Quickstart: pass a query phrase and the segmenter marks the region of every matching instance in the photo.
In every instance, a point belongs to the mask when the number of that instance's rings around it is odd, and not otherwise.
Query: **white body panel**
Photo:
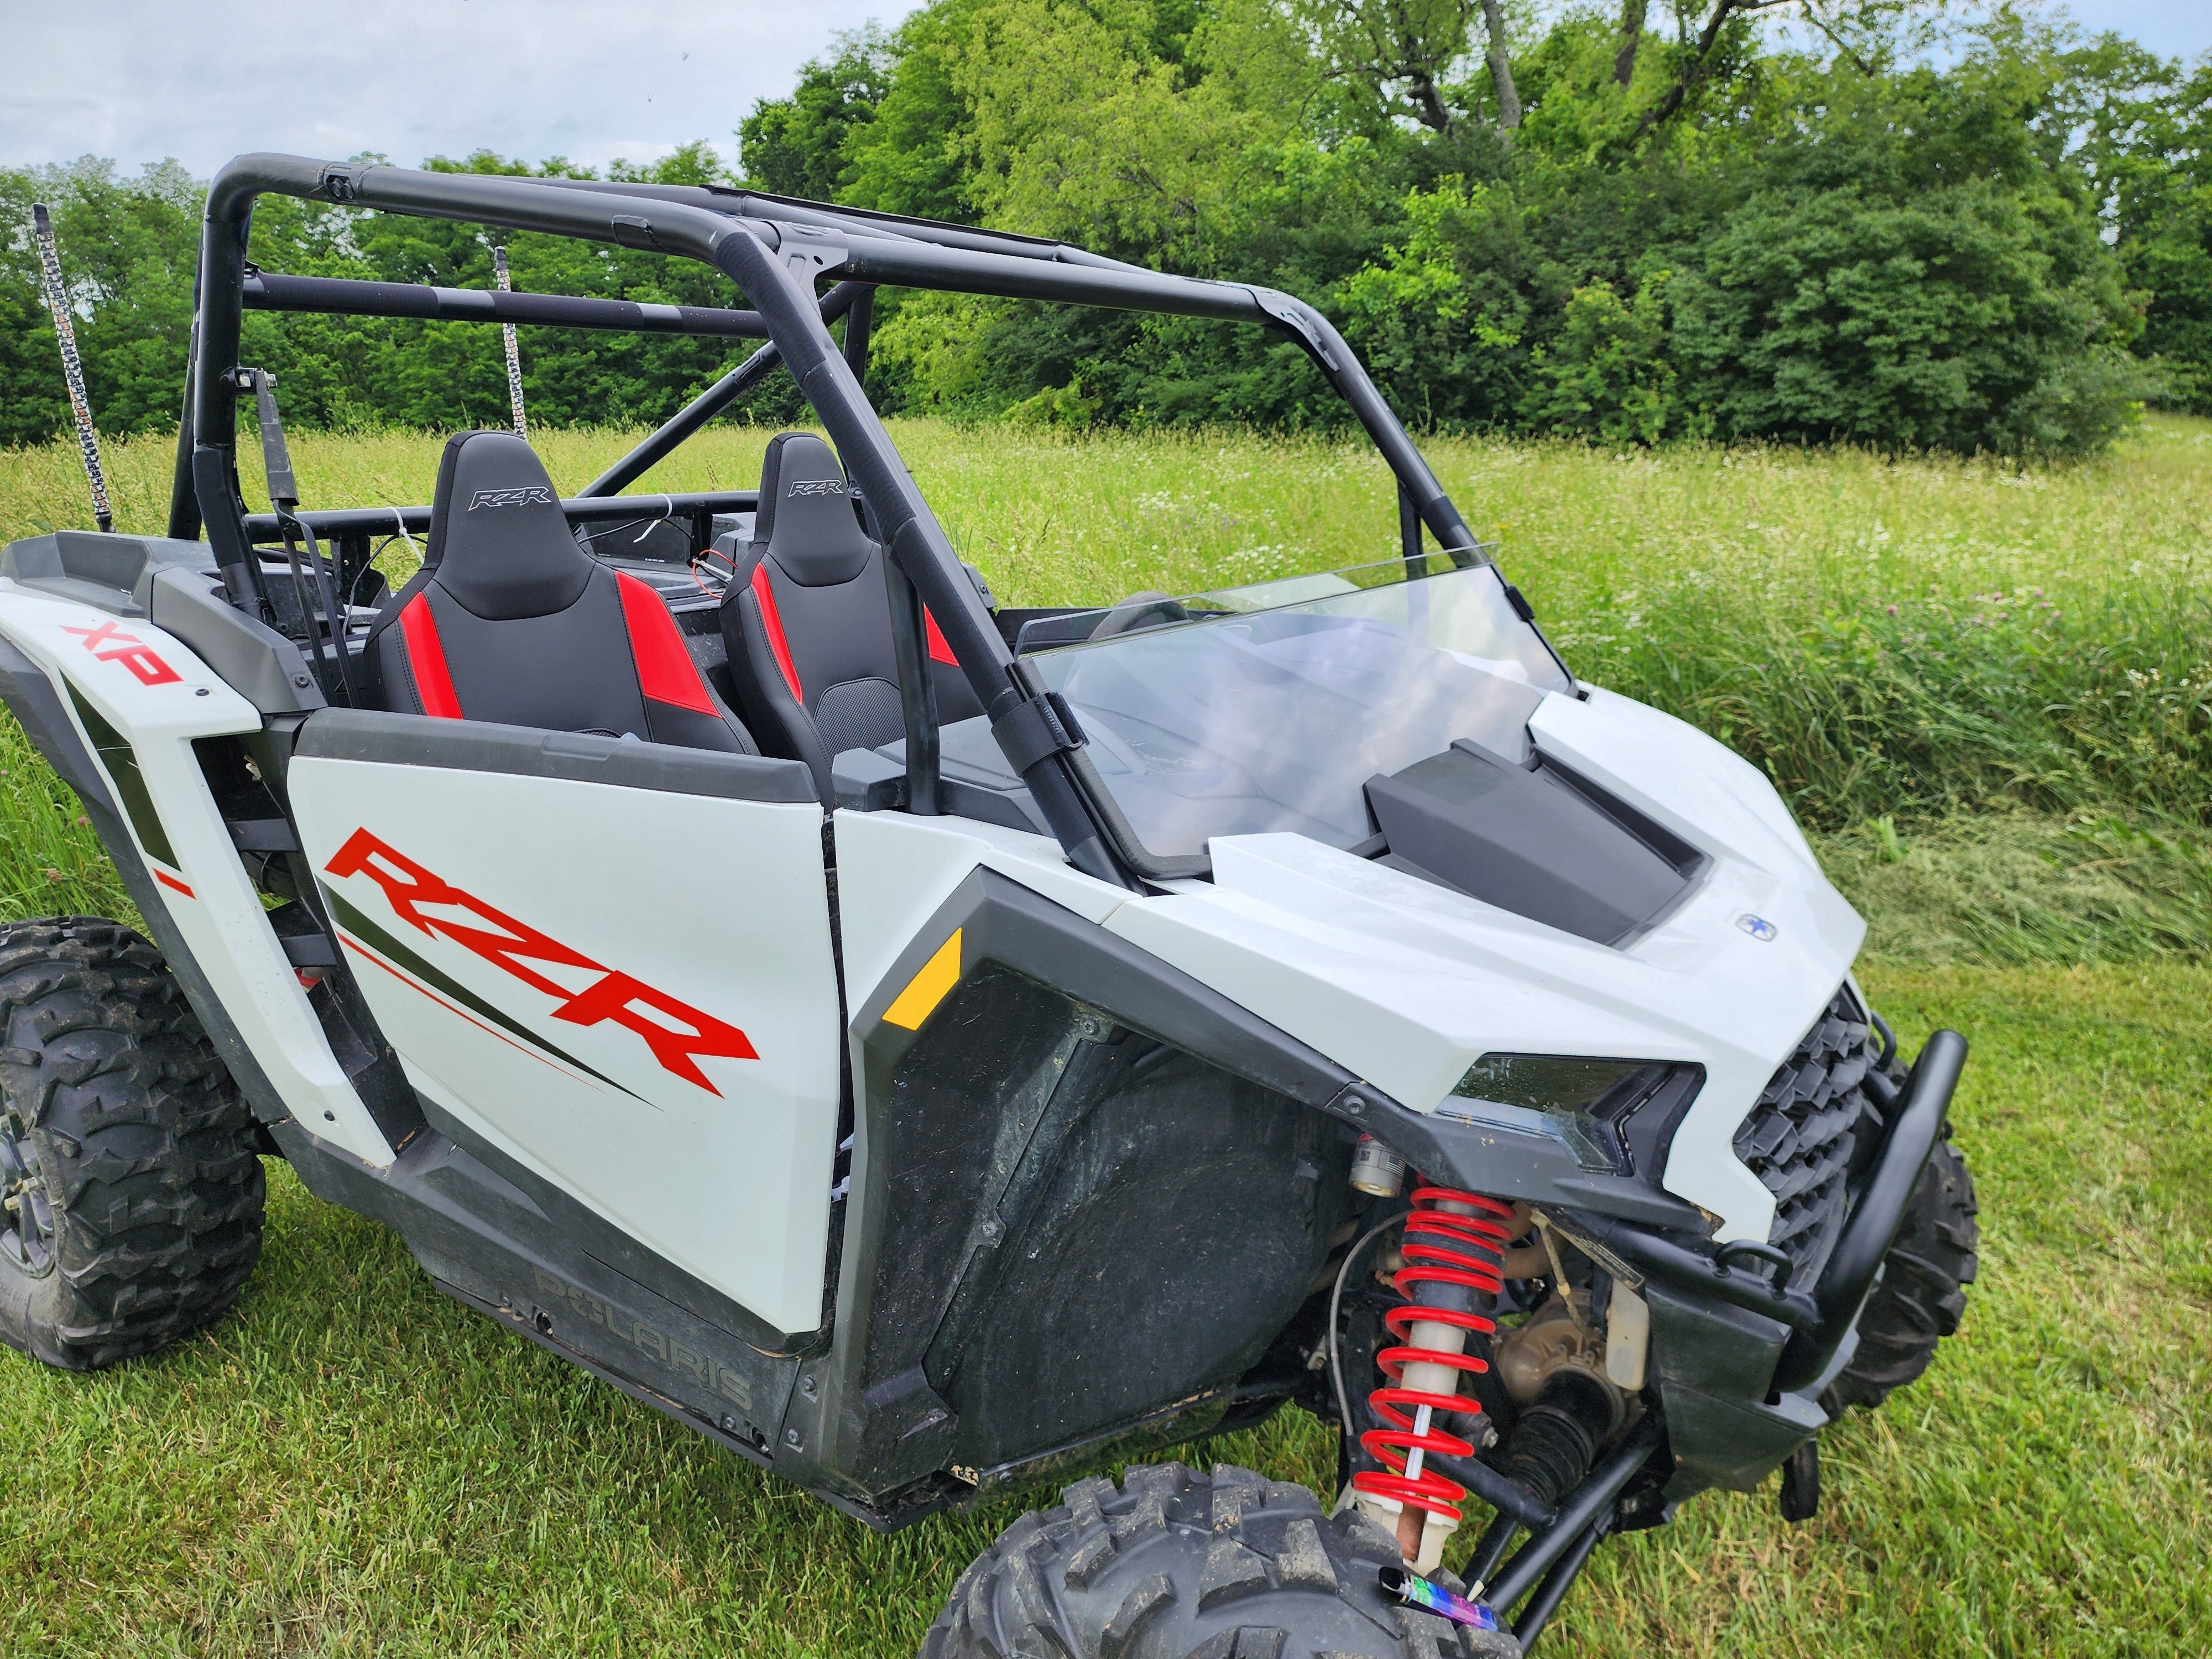
[[[1416,1111],[1433,1111],[1482,1053],[1501,1051],[1693,1061],[1706,1066],[1707,1082],[1674,1135],[1662,1185],[1721,1218],[1717,1237],[1765,1239],[1772,1221],[1773,1197],[1733,1152],[1732,1136],[1761,1091],[1843,981],[1863,935],[1863,923],[1826,882],[1770,785],[1752,769],[1691,726],[1601,691],[1586,703],[1550,696],[1530,724],[1537,742],[1712,854],[1713,862],[1683,902],[1656,928],[1623,950],[1589,942],[1414,877],[1292,834],[1218,838],[1210,844],[1215,879],[1121,905],[1104,925],[1295,1036]],[[1772,923],[1773,937],[1757,939],[1738,924],[1748,914]]]
[[[377,1018],[417,1088],[502,1152],[578,1198],[616,1227],[785,1332],[817,1326],[839,1099],[839,1020],[817,807],[657,793],[570,781],[307,757],[294,762],[290,792],[303,842],[325,885],[403,949],[379,948],[339,919],[342,942]],[[429,901],[421,915],[496,931],[486,907],[538,940],[508,955],[522,971],[410,919],[386,882],[339,857],[362,830],[391,850],[374,867],[392,872],[402,859],[468,897],[473,908]],[[602,973],[623,975],[665,1000],[653,1006],[621,997],[635,1018],[680,1030],[688,1018],[659,1012],[670,1002],[739,1030],[755,1055],[676,1050],[672,1066],[635,1027],[616,1017],[561,1018],[563,994],[582,1000]],[[470,1008],[430,975],[441,974],[497,1012]]]
[[[303,1128],[374,1166],[389,1164],[393,1153],[338,1064],[220,817],[191,744],[197,738],[259,732],[260,714],[184,646],[143,619],[123,619],[0,581],[0,631],[55,679],[70,716],[120,805],[115,782],[67,691],[73,685],[131,744],[174,859],[161,860],[147,849],[126,813],[118,813],[155,878],[162,902],[216,994],[285,1104]]]
[[[856,1009],[871,996],[896,958],[960,883],[978,866],[993,869],[1093,921],[1103,921],[1133,896],[1125,889],[1088,877],[1068,866],[1057,842],[1047,837],[961,817],[840,811],[835,816],[839,867],[840,920],[848,1006]]]

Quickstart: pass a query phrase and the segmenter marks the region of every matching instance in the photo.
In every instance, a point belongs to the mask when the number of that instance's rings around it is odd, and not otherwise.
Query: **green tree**
[[[1531,363],[1533,386],[1522,405],[1523,415],[1538,428],[1595,437],[1611,444],[1651,444],[1684,423],[1674,398],[1675,372],[1669,361],[1663,295],[1668,273],[1657,272],[1647,280],[1626,304],[1601,281],[1577,289],[1567,303],[1559,331],[1550,345],[1537,350]]]
[[[797,86],[789,98],[758,100],[739,129],[741,165],[750,182],[766,191],[821,200],[835,200],[851,179],[854,146],[890,90],[897,50],[880,27],[872,22],[860,30],[836,33],[830,55],[803,64]]]
[[[2124,344],[2131,321],[2114,264],[2104,252],[2089,216],[2060,201],[2022,199],[1990,181],[1970,181],[1893,204],[1852,186],[1796,195],[1765,191],[1729,217],[1678,289],[1674,349],[1685,366],[1686,397],[1709,411],[1717,434],[1945,449],[2081,453],[2109,440],[2140,386],[2110,383],[2111,361],[2098,348]],[[2099,364],[2100,376],[2081,376],[2075,365]]]
[[[2081,160],[2089,173],[2129,284],[2145,297],[2144,326],[2136,349],[2165,371],[2165,400],[2201,413],[2212,413],[2212,53],[2191,70],[2177,60],[2162,59],[2117,36],[2106,35],[2069,55],[2075,129],[2081,135]]]

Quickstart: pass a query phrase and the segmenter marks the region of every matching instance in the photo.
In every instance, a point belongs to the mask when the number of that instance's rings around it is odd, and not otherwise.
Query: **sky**
[[[787,93],[801,63],[823,51],[833,32],[905,15],[903,0],[357,0],[345,6],[294,0],[81,0],[63,7],[0,0],[0,165],[65,161],[89,153],[136,165],[173,157],[203,178],[235,153],[268,149],[335,159],[373,150],[404,164],[487,148],[532,161],[558,155],[597,168],[617,158],[647,161],[703,137],[734,160],[734,130],[757,98]],[[2091,30],[2115,29],[2166,55],[2192,57],[2212,50],[2212,0],[2073,0],[2072,15]]]
[[[787,94],[801,63],[823,51],[834,31],[903,16],[907,0],[355,0],[343,6],[299,0],[80,0],[62,6],[0,0],[0,165],[66,161],[88,153],[137,164],[172,156],[204,178],[236,153],[271,149],[335,159],[374,150],[403,164],[486,148],[533,161],[557,155],[599,168],[616,158],[647,161],[691,139],[708,138],[733,160],[735,129],[757,98]]]

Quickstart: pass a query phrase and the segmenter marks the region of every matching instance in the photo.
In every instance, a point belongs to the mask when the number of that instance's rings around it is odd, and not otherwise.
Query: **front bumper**
[[[1883,1132],[1860,1188],[1818,1278],[1806,1289],[1789,1285],[1790,1258],[1771,1246],[1707,1243],[1589,1212],[1556,1216],[1560,1230],[1643,1279],[1652,1316],[1650,1371],[1664,1405],[1672,1448],[1689,1489],[1715,1485],[1745,1490],[1753,1487],[1828,1419],[1817,1399],[1847,1358],[1859,1314],[1899,1226],[1920,1172],[1939,1139],[1964,1066],[1968,1045],[1958,1033],[1943,1029],[1931,1035],[1901,1087],[1869,1073],[1883,1117]]]

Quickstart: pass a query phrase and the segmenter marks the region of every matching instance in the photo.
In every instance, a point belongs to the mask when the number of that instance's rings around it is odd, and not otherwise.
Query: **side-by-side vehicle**
[[[1864,932],[1761,773],[1683,722],[1575,678],[1328,319],[1278,291],[1158,274],[1053,242],[726,190],[453,174],[258,154],[225,167],[208,198],[194,341],[166,536],[58,531],[0,552],[0,697],[84,804],[143,923],[61,917],[0,927],[0,1336],[54,1366],[104,1366],[184,1339],[239,1297],[259,1251],[264,1155],[285,1158],[315,1195],[390,1224],[441,1290],[873,1528],[893,1528],[1014,1486],[1073,1479],[1060,1504],[1022,1516],[963,1577],[926,1640],[927,1655],[1235,1659],[1521,1651],[1608,1534],[1662,1525],[1694,1493],[1780,1480],[1785,1515],[1813,1512],[1820,1430],[1919,1375],[1959,1319],[1977,1245],[1971,1184],[1945,1121],[1966,1044],[1937,1030],[1909,1061],[1850,973]],[[878,287],[1176,313],[1285,337],[1345,400],[1397,484],[1398,519],[1285,581],[1042,610],[1001,605],[950,542],[861,389]],[[239,351],[250,308],[710,335],[763,343],[623,461],[569,499],[513,432],[453,435],[427,507],[301,505],[270,378]],[[641,247],[711,264],[735,286],[730,309],[283,276],[247,263],[253,204],[266,194]],[[623,494],[665,453],[781,368],[820,423],[772,440],[759,477],[708,494]],[[1341,1431],[1337,1501],[1241,1467],[1136,1463],[1116,1483],[1085,1472],[1255,1425],[1289,1401]],[[273,510],[251,510],[234,453],[243,413],[259,423]],[[422,562],[394,591],[376,560],[387,545]]]

